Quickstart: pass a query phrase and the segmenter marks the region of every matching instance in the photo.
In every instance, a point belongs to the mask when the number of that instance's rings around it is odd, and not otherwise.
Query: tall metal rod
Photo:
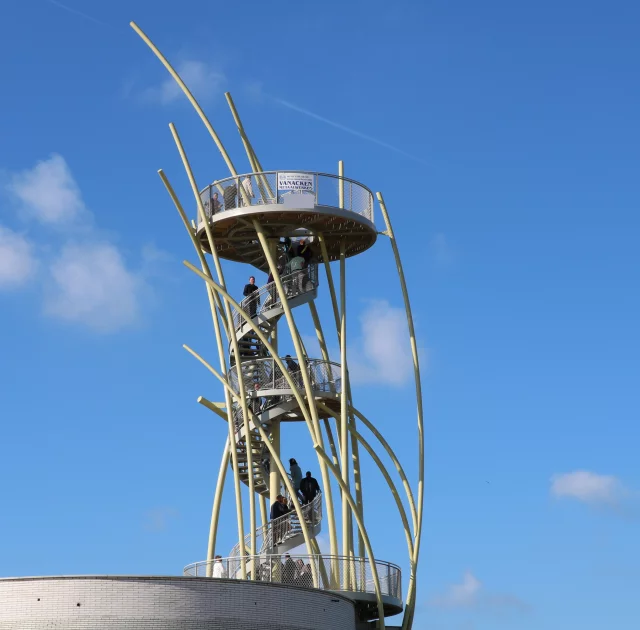
[[[340,339],[341,374],[342,391],[340,396],[341,406],[340,441],[341,476],[345,486],[349,488],[349,455],[347,409],[348,409],[347,386],[348,380],[346,342],[347,338],[346,329],[347,322],[346,305],[346,276],[345,243],[343,239],[340,243]],[[350,537],[349,530],[349,504],[343,491],[342,500],[342,555],[348,558]],[[347,588],[349,581],[349,566],[347,562],[342,574]]]
[[[195,236],[195,232],[191,226],[182,206],[175,192],[163,170],[159,168],[158,173],[180,216],[195,249],[204,272],[212,277],[209,265],[206,260],[200,244]],[[224,317],[220,297],[207,286],[210,302],[213,298],[217,311],[220,315],[220,320],[222,324],[228,340],[230,337],[227,327],[227,323]],[[212,317],[216,317],[216,311],[212,309]]]
[[[419,358],[412,314],[406,281],[396,239],[382,194],[378,191],[376,194],[387,229],[386,231],[391,243],[403,296],[408,326],[413,361],[417,408],[418,442],[418,452],[419,458],[418,469],[419,479],[418,483],[417,530],[415,536],[415,540],[413,564],[417,566],[421,541],[424,497],[424,425]],[[415,587],[408,593],[403,624],[404,630],[410,627],[415,613],[415,605],[416,591]]]
[[[289,328],[299,365],[303,365],[307,357],[303,352],[299,333],[293,317],[274,257],[271,252],[263,229],[260,223],[254,219],[253,224],[261,244],[277,289]],[[337,556],[337,536],[331,491],[330,479],[327,469],[319,459],[324,488],[324,493],[326,504],[327,520],[329,529],[331,556]],[[308,371],[304,368],[301,373],[312,419],[314,443],[319,445],[324,453],[323,439]]]
[[[323,360],[329,363],[330,359],[319,315],[314,301],[308,302],[309,308],[311,314],[320,348],[321,353]],[[339,465],[339,459],[337,454],[336,447],[329,419],[325,419],[324,423],[333,459],[335,465]],[[329,383],[330,391],[335,392],[335,386],[332,381]]]
[[[328,251],[323,236],[320,232],[318,238],[321,248],[321,253],[327,277],[327,281],[329,288],[336,326],[339,335],[340,327],[340,316],[336,294],[335,287],[332,276]]]
[[[135,22],[131,21],[130,26],[142,39],[162,63],[188,99],[194,108],[212,137],[226,164],[229,169],[232,176],[237,177],[237,172],[232,161],[211,123],[199,104],[178,73],[172,66],[166,58],[150,39]],[[247,197],[241,186],[239,192],[246,201]]]
[[[215,548],[217,536],[218,522],[220,512],[220,508],[223,494],[227,471],[229,466],[230,454],[230,443],[227,437],[221,461],[214,497],[209,536],[207,554],[206,560],[213,560],[215,553]],[[209,573],[209,565],[207,565],[207,576],[210,577]]]
[[[356,501],[362,517],[364,518],[364,514],[361,473],[360,461],[358,441],[351,435],[351,444],[354,482],[356,497]],[[326,341],[321,323],[317,310],[313,301],[308,304],[309,306],[321,352],[324,360],[329,361],[329,356],[326,344]],[[361,535],[358,531],[358,557],[363,558],[365,553],[364,543]],[[326,426],[330,442],[332,453],[335,459],[335,449],[329,423],[330,422],[326,421]],[[347,382],[347,392],[349,400],[352,402],[350,382]],[[357,429],[355,419],[349,414],[349,424]],[[353,531],[353,525],[349,524],[349,532]],[[333,283],[332,278],[328,277],[329,281]],[[340,332],[338,329],[338,338],[340,338]]]
[[[413,494],[408,479],[400,462],[394,451],[372,422],[367,419],[359,410],[351,405],[350,410],[373,434],[380,443],[392,461],[401,479],[409,505],[410,511],[412,518],[414,537],[417,530],[417,514]]]
[[[205,212],[192,169],[176,128],[172,122],[169,126],[188,178],[197,206],[200,218],[205,226],[205,230],[220,283],[224,286],[224,276],[214,242],[210,225],[206,218]],[[256,511],[255,506],[255,493],[254,489],[252,449],[247,447],[248,466],[251,473],[249,477],[250,497],[251,548],[255,550]],[[223,300],[228,330],[234,331],[234,324],[228,301]],[[250,440],[249,424],[247,413],[246,396],[241,404],[245,425],[245,437]],[[238,343],[235,332],[231,332],[231,341],[237,361],[239,357]],[[217,340],[222,365],[226,372],[226,360],[224,359],[222,342],[221,338]],[[230,442],[234,443],[233,450],[236,451],[234,425],[229,421]],[[242,495],[236,507],[243,526],[242,505]],[[241,388],[243,384],[242,371],[238,369],[238,378]],[[231,407],[230,403],[227,399],[227,410],[230,414]],[[237,467],[237,455],[233,465]],[[241,538],[244,546],[244,531]]]
[[[267,501],[266,497],[262,496],[259,501],[261,517],[261,521],[263,529],[266,528],[267,524],[269,520],[268,515]]]
[[[409,558],[413,558],[413,540],[411,528],[408,520],[405,508],[397,488],[390,475],[388,470],[375,451],[375,450],[369,443],[353,426],[349,425],[349,430],[352,436],[362,445],[372,458],[383,476],[388,485],[396,504],[403,526],[404,531],[408,546]],[[323,403],[319,401],[318,406],[328,412],[332,411]]]
[[[343,492],[343,496],[346,496],[350,507],[353,512],[357,525],[362,534],[369,561],[376,594],[376,598],[379,617],[377,624],[378,628],[384,630],[385,626],[384,615],[384,608],[383,604],[379,578],[372,547],[367,533],[365,524],[358,512],[356,503],[350,492],[348,487],[342,479],[340,470],[334,466],[327,454],[321,449],[318,444],[314,448],[333,474],[337,482],[341,487]]]
[[[246,578],[246,569],[244,535],[244,527],[242,507],[242,497],[238,472],[237,451],[235,445],[235,438],[232,427],[233,423],[228,422],[228,440],[234,447],[230,446],[233,468],[234,488],[236,503],[239,544],[241,554],[241,575]],[[195,248],[203,268],[202,277],[208,279],[213,282],[212,276],[203,254],[200,243],[196,238],[189,221],[166,176],[163,172],[159,171],[160,176],[172,199],[185,228],[189,235]],[[208,290],[216,340],[218,348],[221,371],[226,374],[226,360],[224,354],[220,327],[211,296],[212,287],[206,282]],[[227,411],[231,409],[231,399],[225,391],[225,403]],[[224,284],[224,277],[220,278],[222,272],[215,254],[213,260],[218,262],[217,268],[219,280]],[[217,527],[219,515],[219,506],[215,516],[215,526]],[[209,228],[207,235],[211,247],[213,244]],[[200,212],[205,214],[198,196],[199,203],[198,207]],[[223,325],[226,319],[222,318]]]
[[[230,92],[226,92],[225,96],[231,111],[233,117],[239,132],[249,161],[252,169],[256,174],[263,170],[251,143],[245,130]],[[273,198],[273,192],[269,184],[268,179],[264,176],[257,175],[260,190],[263,197],[263,201],[265,201],[264,189],[266,190],[268,198]]]

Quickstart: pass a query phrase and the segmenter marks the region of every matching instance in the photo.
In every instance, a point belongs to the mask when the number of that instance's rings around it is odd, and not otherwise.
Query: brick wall
[[[355,630],[355,607],[349,600],[339,595],[283,585],[258,582],[179,577],[84,576],[77,577],[0,578],[0,630],[264,630]]]

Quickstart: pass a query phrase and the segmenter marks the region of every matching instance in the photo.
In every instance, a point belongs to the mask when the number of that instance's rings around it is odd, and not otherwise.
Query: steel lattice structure
[[[224,159],[231,175],[200,190],[175,125],[169,126],[194,195],[198,216],[190,221],[163,170],[158,171],[193,244],[201,268],[183,263],[205,283],[218,350],[218,370],[191,348],[184,346],[222,385],[226,402],[216,404],[201,396],[198,401],[228,423],[228,436],[222,455],[213,504],[207,560],[185,567],[185,575],[212,577],[223,490],[229,469],[232,473],[236,505],[238,542],[221,564],[227,578],[278,581],[345,593],[356,602],[361,621],[378,619],[378,628],[385,628],[385,618],[403,611],[400,568],[375,558],[363,515],[361,449],[367,452],[383,475],[402,519],[410,568],[402,629],[411,629],[416,603],[416,573],[422,532],[424,481],[424,433],[419,361],[410,303],[398,247],[382,194],[375,193],[386,229],[378,233],[373,221],[374,196],[364,185],[344,177],[342,161],[338,176],[319,173],[265,171],[250,143],[230,94],[225,95],[251,167],[251,173],[239,174],[207,116],[176,71],[141,29],[132,21],[131,26],[164,65],[194,107]],[[414,369],[417,415],[419,477],[415,495],[398,457],[374,424],[355,407],[349,382],[347,344],[346,259],[372,247],[380,233],[391,242],[405,307]],[[280,456],[281,422],[305,422],[318,460],[324,492],[302,506]],[[269,273],[273,280],[238,304],[227,291],[221,259],[245,263]],[[321,267],[325,271],[340,347],[340,361],[331,362],[316,304]],[[294,316],[294,309],[309,308],[322,357],[307,357]],[[267,498],[272,503],[279,493],[287,496],[294,511],[269,522]],[[278,352],[278,324],[283,319],[295,349],[295,356],[282,358]],[[305,237],[310,254],[303,267],[295,269],[288,247]],[[316,537],[326,522],[331,553],[322,555]],[[379,449],[389,457],[401,482],[401,488],[378,455]],[[249,524],[246,528],[241,483],[249,488]],[[283,554],[304,543],[307,552],[282,563]],[[339,283],[334,282],[330,261],[339,262]],[[340,488],[341,499],[332,495],[333,484]],[[371,442],[362,435],[363,427],[373,435]],[[339,535],[336,513],[340,512],[341,531]]]

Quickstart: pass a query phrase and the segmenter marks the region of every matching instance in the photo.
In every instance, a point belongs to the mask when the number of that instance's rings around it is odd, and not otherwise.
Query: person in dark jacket
[[[300,490],[304,498],[305,504],[311,503],[316,496],[320,493],[320,488],[317,480],[313,478],[310,471],[307,471],[304,479],[300,483]]]
[[[293,380],[297,388],[302,388],[302,378],[299,365],[293,359],[288,353],[285,357],[285,362],[287,369]]]
[[[283,583],[288,584],[295,584],[297,572],[296,564],[291,558],[289,554],[286,554],[282,569]]]
[[[303,498],[300,491],[300,486],[302,479],[302,472],[300,467],[295,459],[291,458],[289,461],[292,484],[296,492],[296,496],[301,500]]]
[[[280,544],[283,540],[287,532],[288,527],[288,523],[284,522],[280,522],[277,520],[286,515],[290,510],[286,503],[285,499],[282,495],[278,495],[275,502],[272,504],[270,513],[271,521],[276,521],[273,525],[273,542],[276,544]],[[289,519],[284,519],[282,520],[286,521]]]
[[[286,503],[285,499],[282,495],[278,495],[275,502],[272,504],[270,516],[271,520],[273,520],[285,515],[290,511]]]
[[[258,286],[255,283],[255,277],[251,276],[249,279],[249,283],[244,286],[243,295],[247,298],[246,303],[246,309],[249,314],[251,318],[255,317],[257,311],[257,307],[259,303],[259,294],[254,295],[255,292],[259,290]]]

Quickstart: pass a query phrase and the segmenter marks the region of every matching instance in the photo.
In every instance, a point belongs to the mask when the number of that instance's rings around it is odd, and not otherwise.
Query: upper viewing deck
[[[329,174],[298,171],[266,171],[241,175],[217,181],[203,189],[200,194],[217,252],[222,258],[251,264],[262,269],[266,268],[266,262],[260,248],[252,221],[259,221],[269,238],[289,237],[294,238],[323,235],[329,260],[338,260],[340,253],[340,239],[346,242],[346,256],[353,256],[366,250],[374,244],[377,236],[373,213],[374,202],[372,192],[362,184],[350,179]],[[198,237],[205,251],[210,251],[204,222],[199,216],[195,221]],[[311,240],[317,261],[324,260],[317,240]]]

